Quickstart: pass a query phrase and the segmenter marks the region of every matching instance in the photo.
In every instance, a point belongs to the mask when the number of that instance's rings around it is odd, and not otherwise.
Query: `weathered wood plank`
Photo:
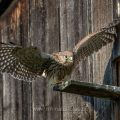
[[[0,74],[0,119],[2,120],[3,118],[3,76],[4,75]],[[0,23],[0,41],[2,41],[2,36],[1,27],[2,27]]]
[[[68,81],[67,81],[61,85],[57,86],[54,86],[53,89],[54,90],[62,92],[64,92],[76,94],[90,96],[92,96],[100,98],[109,98],[115,100],[120,99],[120,87],[113,86],[109,85],[103,85],[92,83],[83,82],[72,80]]]
[[[3,77],[4,78],[0,81],[3,82],[3,86],[0,86],[3,88],[3,92],[1,93],[0,94],[1,97],[3,97],[1,103],[2,101],[2,107],[1,105],[2,113],[2,117],[3,115],[2,119],[4,119],[8,120],[9,118],[17,120],[21,120],[22,113],[21,104],[21,96],[20,90],[21,92],[21,84],[19,82],[21,81],[17,82],[14,80],[13,79],[13,78],[8,75],[4,74]],[[10,21],[11,23],[11,16],[10,19],[7,21],[4,20],[2,23],[1,36],[2,39],[0,39],[4,42],[8,42],[8,37],[10,41],[11,37],[9,33],[8,35],[10,29],[12,29],[12,28],[9,24]],[[17,38],[16,35],[15,38]],[[20,93],[20,94],[18,94],[16,93]],[[17,15],[16,18],[17,20]],[[16,24],[15,22],[14,25]],[[17,100],[17,105],[16,103]]]
[[[94,53],[93,62],[94,67],[93,70],[93,81],[94,83],[107,84],[111,84],[112,82],[112,72],[111,59],[110,61],[112,50],[112,44],[110,44],[105,47],[103,47],[100,51],[95,54]],[[93,0],[92,3],[92,13],[93,23],[92,25],[93,31],[91,32],[99,30],[102,27],[106,25],[112,21],[113,19],[113,6],[112,0],[107,0],[101,1],[97,0]],[[112,112],[111,103],[112,105],[111,101],[107,100],[103,100],[98,98],[94,98],[94,119],[100,119],[111,120],[112,118]],[[111,113],[111,114],[109,117],[107,114],[108,112]],[[101,112],[102,110],[102,114]]]
[[[87,17],[88,1],[86,0],[75,0],[77,1],[71,0],[61,0],[60,3],[60,14],[61,32],[61,50],[72,50],[75,44],[88,33],[87,28],[88,24]],[[91,116],[92,110],[88,103],[85,102],[82,97],[75,95],[63,93],[63,102],[62,100],[63,108],[67,111],[63,111],[63,119],[67,120],[80,119],[93,119],[92,114]],[[80,73],[78,65],[77,67],[74,71],[71,79],[78,79],[78,80],[82,79]],[[89,97],[86,97],[86,98],[88,101],[91,100]],[[83,78],[86,80],[88,79]],[[89,6],[90,8],[90,3]],[[71,113],[72,111],[72,115]]]
[[[2,80],[4,80],[3,82],[3,94],[1,94],[3,96],[3,101],[2,101],[3,103],[2,102],[3,106],[2,106],[2,111],[5,111],[4,115],[3,115],[3,119],[6,119],[7,120],[9,119],[10,115],[9,112],[10,112],[11,108],[10,108],[10,101],[8,101],[10,99],[10,92],[9,91],[10,91],[10,82],[9,81],[5,81],[6,78],[5,78],[5,74],[3,75],[3,79]],[[7,36],[6,30],[1,31],[1,36],[3,36],[3,37],[1,37],[2,38],[1,41],[5,40],[4,41],[7,41],[6,37],[4,37],[4,36]],[[4,28],[6,26],[5,21],[3,25]],[[5,33],[2,35],[2,33]],[[3,31],[4,31],[4,32]],[[7,76],[6,77],[7,77]]]
[[[46,0],[46,28],[45,45],[45,50],[47,53],[51,53],[55,52],[60,51],[60,22],[59,9],[60,11],[59,2],[58,0]],[[46,82],[46,96],[45,100],[46,99],[45,103],[46,109],[46,120],[62,120],[62,113],[60,109],[62,109],[61,100],[61,94],[58,92],[54,92],[51,87],[50,84],[51,83],[48,79]]]
[[[3,79],[1,74],[0,76],[0,119],[2,120],[3,118]]]
[[[3,109],[2,107],[3,115],[3,119],[9,120],[10,118],[16,120],[21,120],[22,118],[22,94],[21,85],[21,81],[17,81],[8,75],[6,74],[4,74],[3,77]],[[9,19],[5,20],[5,19],[2,21],[6,22],[6,26],[5,24],[2,28],[4,30],[1,32],[6,34],[4,35],[3,33],[2,38],[3,36],[2,42],[9,42],[9,41],[13,42],[18,43],[19,39],[19,37],[17,35],[19,32],[14,26],[19,23],[19,17],[18,10],[20,10],[19,5],[17,9],[16,10],[16,11],[9,15]]]
[[[45,120],[46,118],[45,102],[45,81],[47,81],[43,78],[39,78],[39,79],[33,82],[32,87],[32,98],[33,106],[32,104],[33,110],[32,108],[33,112],[33,120]]]
[[[20,43],[20,45],[25,47],[26,46],[30,46],[29,39],[29,33],[28,35],[29,31],[29,1],[27,0],[21,0],[20,3],[20,11],[18,11],[18,15],[19,13],[20,15],[19,21],[20,20],[18,27],[19,25],[19,29],[18,29],[20,34],[18,34],[18,37],[20,37],[19,45]],[[22,81],[22,120],[32,120],[33,118],[33,112],[32,103],[33,105],[32,100],[32,83],[26,82],[27,81]]]
[[[114,59],[113,66],[113,77],[114,79],[113,84],[117,86],[120,86],[120,64],[118,60],[116,59],[117,60]],[[116,40],[114,44],[113,53],[113,58],[114,58],[117,58],[115,57],[120,55],[120,33],[119,35],[120,31],[120,28],[118,27],[117,29],[118,35]],[[113,112],[112,110],[113,117],[115,120],[119,120],[120,118],[119,114],[120,116],[120,102],[119,101],[115,101],[113,104]],[[118,19],[116,18],[120,17],[120,13],[119,15],[120,11],[120,5],[119,7],[120,3],[120,0],[115,0],[113,6],[114,10],[113,8],[113,15],[114,19]]]
[[[30,0],[29,7],[30,5],[29,17],[30,21],[29,26],[29,32],[28,36],[29,36],[28,42],[28,46],[34,46],[38,47],[41,51],[45,51],[45,27],[46,15],[45,4],[45,0],[32,0],[31,2]],[[45,120],[46,118],[46,113],[45,106],[46,100],[45,98],[46,94],[46,90],[45,86],[46,82],[46,79],[42,77],[39,78],[35,81],[33,81],[32,86],[32,110],[33,118],[31,119],[36,120]]]

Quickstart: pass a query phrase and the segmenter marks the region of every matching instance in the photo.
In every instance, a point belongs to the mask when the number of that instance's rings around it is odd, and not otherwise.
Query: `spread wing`
[[[65,75],[70,73],[70,71],[66,66],[62,64],[59,58],[59,54],[57,59],[54,55],[50,55],[45,53],[40,52],[36,47],[31,47],[25,48],[13,45],[2,45],[4,46],[0,47],[0,72],[3,73],[5,72],[10,74],[11,75],[15,78],[17,79],[31,82],[31,81],[36,79],[39,75],[40,77],[44,71],[48,79],[53,80],[51,79],[56,79],[60,80],[64,78]]]
[[[0,47],[0,72],[3,73],[5,72],[8,73],[13,76],[13,77],[18,79],[21,80],[29,81],[29,82],[36,79],[36,77],[42,75],[42,74],[45,69],[45,64],[49,59],[49,55],[47,54],[40,53],[37,48],[34,47],[24,48],[13,45],[2,45],[4,46]]]
[[[81,40],[80,41],[75,47],[73,51],[74,51],[75,57],[75,58],[80,59],[84,59],[84,58],[89,56],[90,55],[94,52],[97,51],[104,46],[111,42],[115,40],[116,36],[116,25],[117,27],[120,23],[120,20],[115,20],[114,22],[110,24],[106,27],[105,28],[100,30],[100,31],[93,33],[87,36]]]

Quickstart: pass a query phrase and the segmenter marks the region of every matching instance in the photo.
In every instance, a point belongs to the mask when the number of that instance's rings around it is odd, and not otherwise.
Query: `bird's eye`
[[[72,61],[73,59],[73,57],[64,56],[64,59],[67,61]]]
[[[70,60],[73,60],[73,57],[69,57]]]
[[[64,59],[67,59],[67,56],[64,56]]]

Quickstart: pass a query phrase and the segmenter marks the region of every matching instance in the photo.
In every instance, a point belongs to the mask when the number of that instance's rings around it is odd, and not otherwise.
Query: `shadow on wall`
[[[112,116],[113,109],[112,111],[112,106],[114,103],[114,101],[108,99],[91,97],[82,96],[82,98],[90,104],[91,108],[93,108],[95,112],[94,113],[95,115],[93,116],[96,116],[96,120],[111,120],[113,119]],[[112,77],[113,71],[113,66],[112,59],[114,55],[115,57],[115,51],[113,47],[112,54],[106,67],[104,75],[103,84],[110,85],[114,84],[113,83],[113,75]],[[115,41],[114,45],[114,47],[116,43]],[[89,101],[88,99],[89,97]]]
[[[93,108],[95,112],[93,113],[97,115],[93,115],[96,116],[96,120],[112,120],[117,118],[114,118],[113,108],[115,107],[115,103],[117,106],[117,102],[115,101],[111,101],[113,100],[99,98],[91,97],[82,96],[83,100],[84,100],[90,104],[91,108]],[[112,76],[116,76],[117,74],[116,71],[117,70],[113,71],[113,69],[118,69],[116,68],[115,67],[115,63],[113,63],[114,58],[116,58],[116,56],[120,56],[120,34],[119,35],[118,33],[120,33],[120,27],[119,25],[117,28],[117,37],[114,43],[113,48],[111,54],[111,56],[108,61],[104,74],[103,80],[103,84],[108,85],[118,85],[119,82],[118,79],[117,79]],[[119,0],[116,2],[118,3],[117,6],[118,9],[117,10],[115,13],[117,14],[115,15],[114,13],[114,16],[116,19],[120,17],[120,5]],[[118,111],[118,115],[119,117],[119,113]],[[112,75],[115,74],[116,74],[116,75]],[[113,119],[112,117],[113,114]]]

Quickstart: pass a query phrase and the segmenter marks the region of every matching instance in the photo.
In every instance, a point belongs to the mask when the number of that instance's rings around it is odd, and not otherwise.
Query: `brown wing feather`
[[[69,75],[72,69],[72,63],[70,64],[68,63],[64,64],[64,62],[60,55],[62,54],[62,52],[58,53],[50,55],[45,53],[41,53],[38,49],[34,47],[30,47],[26,48],[4,44],[4,46],[0,47],[0,72],[3,73],[5,72],[10,74],[11,75],[15,78],[17,79],[26,81],[31,82],[31,81],[36,79],[37,77],[42,75],[43,72],[45,72],[46,76],[49,80],[56,80],[56,83],[62,81],[66,75]],[[63,52],[67,54],[67,53],[71,54],[68,52]]]
[[[10,74],[11,75],[15,78],[21,80],[29,81],[29,82],[36,79],[38,75],[39,76],[42,75],[42,74],[45,69],[45,67],[48,68],[45,65],[46,62],[49,61],[49,55],[47,54],[41,53],[37,50],[39,49],[33,48],[35,47],[23,48],[22,47],[7,45],[7,44],[1,47],[0,48],[0,72],[3,73],[5,72]]]
[[[100,30],[100,31],[92,33],[93,34],[90,34],[81,40],[80,41],[75,47],[73,50],[74,51],[75,59],[77,56],[77,59],[84,59],[84,58],[89,56],[90,55],[94,52],[97,51],[104,46],[111,42],[115,40],[116,34],[116,26],[120,24],[120,20],[116,20],[118,21],[114,21],[111,25],[111,23],[105,28]]]

